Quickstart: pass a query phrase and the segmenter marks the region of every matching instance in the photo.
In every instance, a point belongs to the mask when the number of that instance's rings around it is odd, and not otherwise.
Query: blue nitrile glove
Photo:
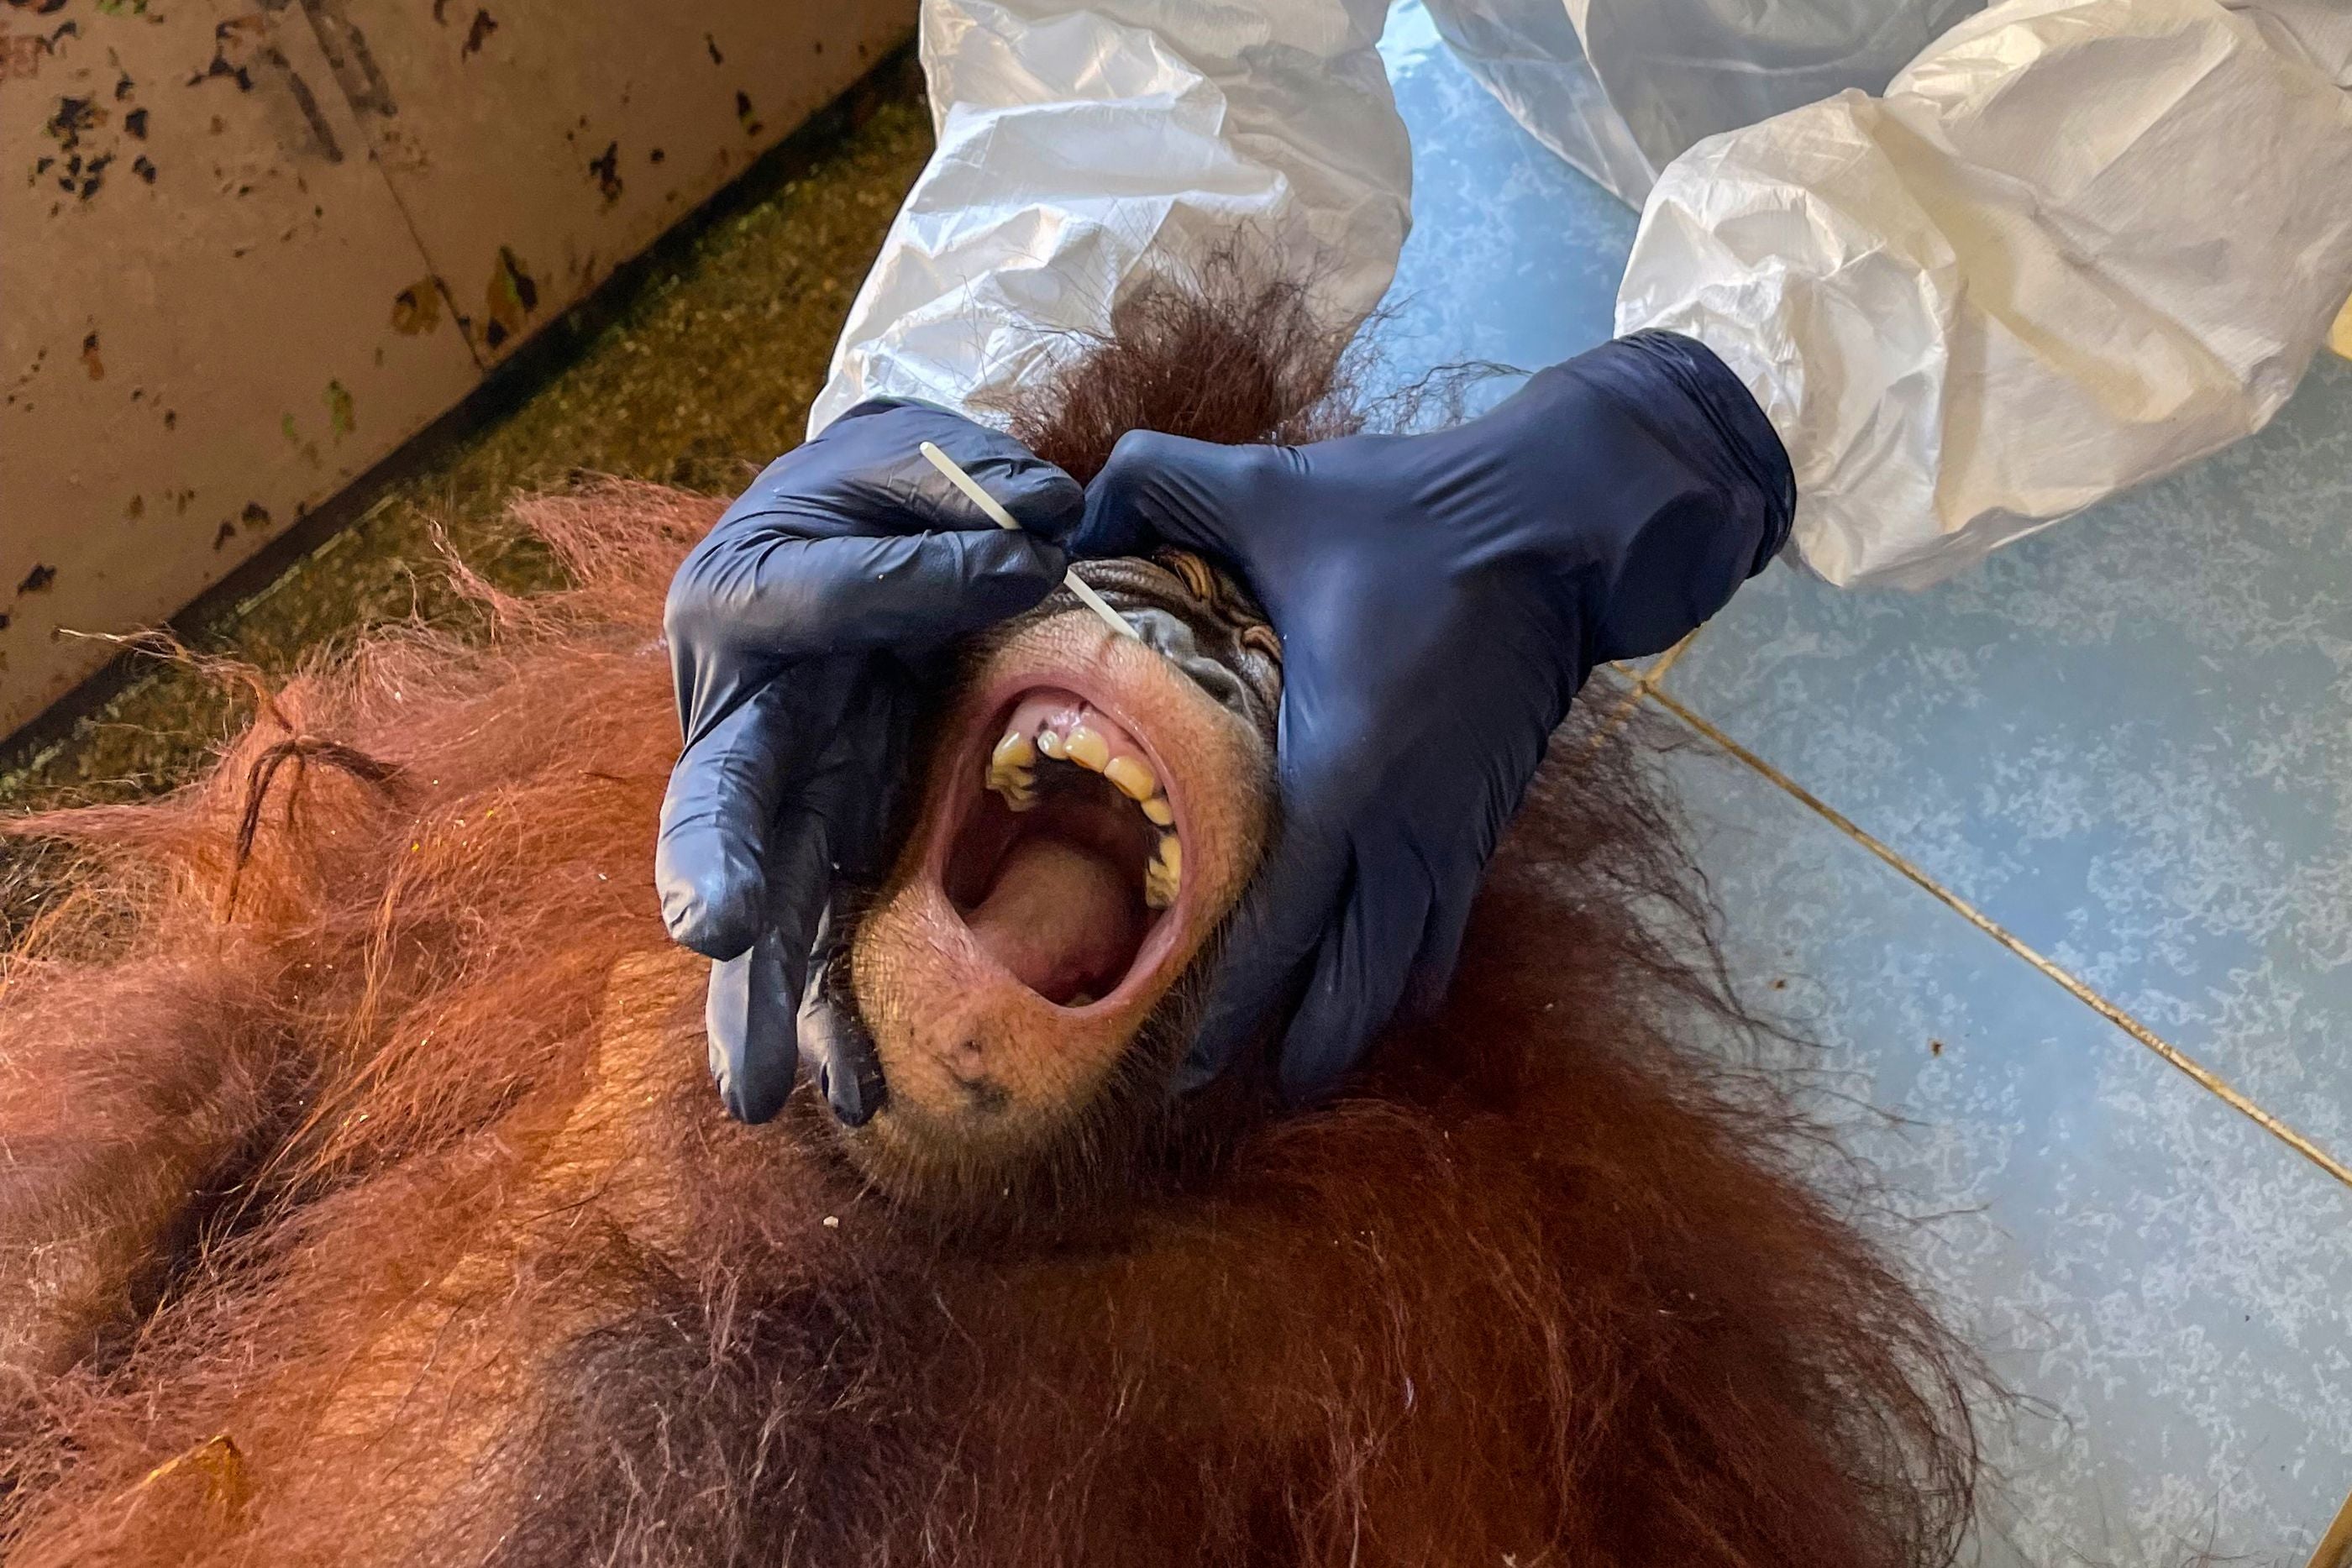
[[[664,621],[685,740],[664,801],[655,872],[665,919],[674,939],[716,960],[706,1009],[711,1070],[729,1111],[748,1123],[772,1118],[791,1090],[796,1062],[795,1021],[813,950],[824,941],[835,877],[871,874],[906,759],[919,679],[906,661],[1039,602],[1060,580],[1067,564],[1062,545],[1082,512],[1079,486],[1012,438],[929,404],[878,400],[863,403],[769,466],[682,563],[669,591]],[[922,441],[935,442],[1010,511],[1026,532],[1000,530],[918,453]],[[831,1032],[818,1028],[811,1043],[835,1109],[854,1122],[872,1113],[856,1072],[826,1059]]]
[[[1227,1067],[1300,977],[1306,986],[1281,1044],[1280,1083],[1293,1100],[1316,1094],[1349,1067],[1403,1000],[1433,1006],[1450,977],[1482,872],[1577,690],[1596,663],[1664,651],[1717,610],[1785,541],[1795,501],[1791,469],[1776,434],[1741,383],[1710,351],[1690,339],[1652,330],[1611,342],[1539,373],[1494,411],[1455,428],[1423,435],[1358,435],[1300,447],[1222,446],[1150,434],[1126,436],[1088,491],[1086,520],[1072,548],[1081,555],[1131,553],[1157,538],[1196,548],[1234,565],[1267,610],[1286,653],[1277,752],[1283,834],[1244,903],[1187,1073],[1196,1084]]]

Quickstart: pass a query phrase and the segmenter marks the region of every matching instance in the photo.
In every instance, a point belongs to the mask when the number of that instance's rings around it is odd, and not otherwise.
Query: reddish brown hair
[[[1707,966],[1704,906],[1629,729],[1579,713],[1489,878],[1451,999],[1435,1021],[1392,1034],[1342,1103],[1240,1134],[1207,1163],[1134,1172],[1134,1203],[1003,1246],[932,1229],[860,1191],[805,1100],[761,1130],[726,1123],[701,1073],[698,964],[668,948],[650,894],[652,826],[677,738],[657,632],[667,577],[719,503],[613,483],[523,507],[577,586],[525,602],[467,581],[493,619],[478,644],[401,629],[283,686],[207,779],[164,800],[25,821],[103,862],[7,959],[0,1005],[0,1541],[13,1563],[1203,1563],[1922,1564],[1952,1558],[1976,1480],[1969,1355],[1807,1173],[1817,1136],[1775,1094],[1700,1047],[1753,1028]],[[1237,298],[1171,289],[1018,415],[1038,448],[1082,472],[1133,423],[1234,440],[1324,427],[1336,348],[1283,289]]]

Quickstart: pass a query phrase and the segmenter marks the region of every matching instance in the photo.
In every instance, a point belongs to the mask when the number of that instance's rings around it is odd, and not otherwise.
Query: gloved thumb
[[[1235,446],[1138,430],[1121,437],[1102,470],[1087,487],[1083,518],[1070,542],[1071,552],[1083,558],[1143,554],[1160,543],[1182,546],[1238,563],[1246,559],[1241,529],[1264,517],[1265,507],[1256,503],[1275,468],[1289,455],[1287,449],[1265,445]]]

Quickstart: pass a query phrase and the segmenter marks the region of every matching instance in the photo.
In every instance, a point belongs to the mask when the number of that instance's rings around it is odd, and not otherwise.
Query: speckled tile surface
[[[1418,3],[1397,6],[1381,45],[1398,101],[1412,137],[1414,226],[1388,299],[1381,340],[1399,369],[1417,371],[1436,364],[1485,360],[1531,370],[1567,357],[1612,335],[1615,291],[1635,229],[1636,214],[1525,134],[1451,55]]]
[[[1661,678],[1661,687],[2339,1159],[2352,1159],[2352,366],[2327,360],[2268,432],[2228,454],[2001,553],[1986,568],[1927,595],[1842,593],[1779,566],[1749,586]],[[1987,1563],[2171,1563],[2208,1551],[2300,1568],[2352,1486],[2352,1192],[1741,764],[1693,753],[1669,764],[1723,899],[1742,980],[1795,1004],[1827,1048],[1823,1082],[1912,1120],[1906,1129],[1849,1113],[1851,1142],[1882,1166],[1914,1212],[1949,1216],[1900,1239],[2030,1406],[1994,1433],[2005,1479],[1978,1542]],[[1387,340],[1399,372],[1474,358],[1538,367],[1604,339],[1634,215],[1528,140],[1447,55],[1417,5],[1396,12],[1385,52],[1415,144],[1417,226],[1402,265]]]
[[[2206,462],[1998,553],[1986,566],[1927,593],[1843,592],[1779,565],[1742,593],[1666,677],[1665,688],[2340,1159],[2352,1159],[2352,366],[2326,355],[2268,430]]]
[[[1977,1543],[1983,1563],[2169,1563],[2205,1549],[2242,1561],[2301,1568],[2352,1479],[2352,1193],[1961,921],[1751,770],[1699,748],[1666,762],[1724,909],[1728,953],[1745,988],[1783,1007],[1822,1047],[1810,1067],[1846,1146],[1876,1166],[1909,1214],[1937,1217],[1895,1233],[1896,1244],[2024,1404],[1988,1423],[1991,1458],[2000,1472]]]

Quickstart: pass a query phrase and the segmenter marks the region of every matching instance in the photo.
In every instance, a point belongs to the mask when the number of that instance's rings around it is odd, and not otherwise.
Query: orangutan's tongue
[[[1118,984],[1140,941],[1140,909],[1130,882],[1107,861],[1082,847],[1046,836],[1031,836],[1010,849],[984,901],[966,914],[966,923],[987,951],[1032,989],[1058,1004],[1083,991],[1098,998]]]

